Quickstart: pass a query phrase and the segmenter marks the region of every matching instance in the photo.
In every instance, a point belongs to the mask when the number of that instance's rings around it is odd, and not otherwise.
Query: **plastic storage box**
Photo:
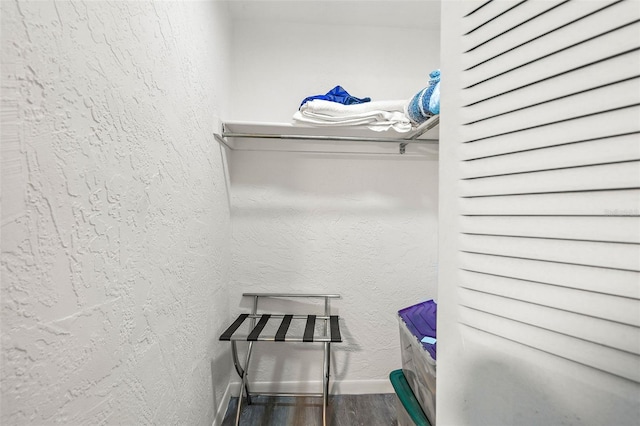
[[[399,322],[402,364],[402,369],[407,381],[415,396],[431,424],[435,426],[436,412],[435,400],[436,396],[436,321],[437,305],[432,299],[400,310],[398,318]]]

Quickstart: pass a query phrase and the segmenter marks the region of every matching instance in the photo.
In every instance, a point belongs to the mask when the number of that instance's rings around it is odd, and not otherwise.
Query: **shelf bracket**
[[[406,146],[409,144],[406,142],[404,142],[399,144],[399,153],[401,154],[405,154],[406,150]]]

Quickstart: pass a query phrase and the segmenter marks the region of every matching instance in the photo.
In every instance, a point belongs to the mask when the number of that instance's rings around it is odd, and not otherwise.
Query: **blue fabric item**
[[[437,320],[437,303],[433,300],[429,300],[424,302],[404,308],[397,312],[407,326],[409,330],[421,343],[423,347],[431,356],[436,361],[436,349],[437,343],[428,343],[421,340],[426,337],[436,338]]]
[[[338,103],[345,105],[358,104],[372,101],[370,97],[362,98],[358,98],[350,95],[345,89],[340,86],[336,86],[324,95],[316,95],[305,98],[300,105],[299,109],[307,102],[316,99],[326,100]]]
[[[430,72],[430,78],[429,85],[416,94],[409,102],[406,113],[411,121],[416,124],[419,124],[425,121],[433,115],[439,114],[440,110],[440,70],[438,69]]]
[[[429,110],[432,114],[436,115],[440,113],[440,82],[438,81],[435,85],[429,100]]]
[[[427,120],[428,116],[429,118],[428,112],[423,109],[425,95],[428,88],[424,88],[413,97],[409,102],[406,113],[411,122],[415,124],[419,124]],[[427,100],[428,103],[428,97]]]

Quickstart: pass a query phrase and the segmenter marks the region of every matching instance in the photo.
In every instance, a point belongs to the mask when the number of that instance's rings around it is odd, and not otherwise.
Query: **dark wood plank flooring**
[[[241,421],[241,426],[322,426],[322,399],[313,397],[290,397],[254,396],[250,406],[243,402]],[[365,394],[363,395],[333,395],[329,397],[328,416],[328,425],[335,426],[397,426],[395,399],[395,394]],[[234,426],[238,398],[231,398],[222,426]]]

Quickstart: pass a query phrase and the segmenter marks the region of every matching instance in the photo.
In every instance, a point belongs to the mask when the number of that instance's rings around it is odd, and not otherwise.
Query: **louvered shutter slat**
[[[459,256],[459,265],[461,270],[490,275],[496,277],[505,277],[530,282],[536,285],[582,290],[593,293],[595,298],[599,295],[611,295],[631,299],[640,299],[640,291],[637,284],[637,272],[602,268],[595,266],[579,266],[565,263],[538,261],[513,257],[495,256],[486,254],[462,252]]]
[[[604,330],[608,330],[607,335],[601,336],[602,340],[613,339],[616,343],[609,346],[617,346],[629,352],[638,353],[638,337],[636,327],[640,327],[640,319],[637,314],[640,304],[638,299],[607,295],[588,291],[577,291],[572,288],[549,285],[512,278],[469,271],[464,271],[461,275],[461,287],[483,293],[528,303],[512,310],[517,311],[524,309],[535,309],[530,315],[534,317],[552,318],[547,328],[566,327],[560,320],[554,318],[555,310],[583,315],[572,325],[577,333],[586,333],[590,330],[581,330],[581,328],[590,328],[589,324],[601,324]],[[594,323],[590,318],[609,320],[605,322]],[[582,321],[591,321],[591,323],[582,323]],[[617,309],[610,309],[613,305]],[[620,323],[626,327],[619,327]]]
[[[510,0],[506,1],[489,1],[481,5],[477,2],[474,2],[465,14],[466,19],[462,20],[462,24],[461,28],[463,34],[474,32],[477,34],[479,30],[490,25],[496,16],[507,13],[516,5],[522,1],[519,0]]]
[[[520,215],[535,216],[539,215],[548,216],[599,216],[638,215],[638,205],[640,205],[640,190],[632,190],[562,193],[519,195],[504,197],[492,197],[460,198],[459,203],[462,215],[494,215],[499,216]]]
[[[640,272],[640,247],[636,244],[619,244],[584,241],[572,241],[557,239],[538,239],[523,237],[509,237],[462,234],[460,240],[464,251],[529,259],[580,265],[592,265],[598,267]],[[616,256],[610,256],[613,252]]]
[[[465,72],[463,84],[481,86],[484,80],[492,78],[508,78],[501,83],[515,85],[528,82],[524,73],[538,70],[534,67],[550,67],[546,72],[539,72],[543,76],[558,73],[581,63],[589,63],[600,59],[600,54],[596,51],[602,46],[612,42],[607,51],[609,55],[629,50],[638,47],[637,30],[638,13],[635,5],[623,2],[608,8],[601,13],[590,16],[564,28],[560,31],[555,31],[544,37],[521,42],[515,48],[493,59],[497,55],[505,51],[505,46],[501,45],[500,40],[511,40],[512,34],[483,45],[482,56]],[[574,59],[575,63],[561,63],[567,59]],[[561,13],[563,9],[559,8],[551,13]],[[529,31],[535,31],[535,28],[523,28]],[[553,47],[549,49],[543,47],[549,45]],[[546,21],[541,18],[539,22]],[[535,27],[534,21],[531,26]]]
[[[471,234],[505,236],[522,236],[538,238],[561,239],[574,240],[640,244],[640,217],[625,216],[611,217],[572,217],[550,216],[543,217],[511,216],[469,216],[460,218],[461,232]]]
[[[640,105],[627,108],[599,113],[594,115],[556,123],[542,127],[526,128],[518,132],[499,135],[481,140],[481,136],[475,138],[471,135],[464,141],[483,141],[483,143],[468,143],[461,154],[465,160],[543,147],[547,147],[578,142],[584,142],[622,135],[633,134],[637,136],[640,132]]]
[[[640,59],[637,55],[625,54],[614,58],[604,63],[597,63],[589,67],[577,70],[569,74],[561,75],[552,79],[541,81],[533,85],[525,86],[513,91],[499,91],[475,104],[471,103],[462,111],[465,124],[471,123],[501,114],[505,114],[540,105],[551,107],[558,105],[558,101],[568,97],[577,96],[590,91],[636,78],[640,73]]]
[[[510,63],[504,62],[502,58],[466,72],[465,78],[462,83],[468,92],[466,104],[475,104],[498,94],[519,90],[530,85],[560,77],[568,73],[573,72],[596,65],[603,60],[620,56],[631,55],[640,48],[640,41],[637,36],[639,25],[636,23],[603,35],[587,43],[582,44],[550,56],[538,53],[535,57],[519,58]],[[532,79],[532,74],[537,77]]]
[[[502,100],[502,107],[506,109],[497,113],[502,115],[498,117],[488,114],[479,116],[478,121],[471,121],[462,128],[462,138],[476,139],[535,126],[542,126],[546,124],[588,115],[590,116],[603,110],[614,110],[632,105],[637,101],[637,93],[640,93],[640,75],[628,80],[582,92],[568,97],[562,98],[521,109],[517,106],[512,109],[507,109],[509,106],[506,99]],[[475,109],[484,109],[483,104],[475,105]],[[490,120],[485,117],[494,118]]]
[[[640,188],[640,161],[629,162],[535,172],[516,173],[507,175],[462,180],[460,184],[462,197],[484,197],[509,194],[535,194],[553,192],[591,191],[611,189],[634,188]]]
[[[461,309],[461,322],[471,327],[526,346],[611,374],[623,379],[634,381],[640,381],[639,369],[637,367],[637,355],[611,348],[572,336],[552,331],[511,318],[505,318],[494,312],[486,312],[466,307],[468,309]]]
[[[508,54],[514,50],[529,43],[546,34],[552,35],[571,25],[571,21],[579,22],[587,19],[599,10],[604,10],[617,6],[618,0],[614,0],[607,2],[543,1],[545,2],[529,1],[515,11],[525,11],[526,7],[535,8],[531,13],[523,14],[522,21],[511,21],[502,23],[507,33],[503,36],[470,41],[462,48],[466,52],[462,59],[463,63],[463,69],[467,69],[489,61]],[[493,53],[487,53],[490,49]]]
[[[640,160],[640,135],[633,134],[607,138],[586,142],[539,148],[522,152],[501,154],[478,161],[470,160],[462,162],[460,165],[463,178],[482,177],[542,170],[577,167],[600,164],[607,164]]]

